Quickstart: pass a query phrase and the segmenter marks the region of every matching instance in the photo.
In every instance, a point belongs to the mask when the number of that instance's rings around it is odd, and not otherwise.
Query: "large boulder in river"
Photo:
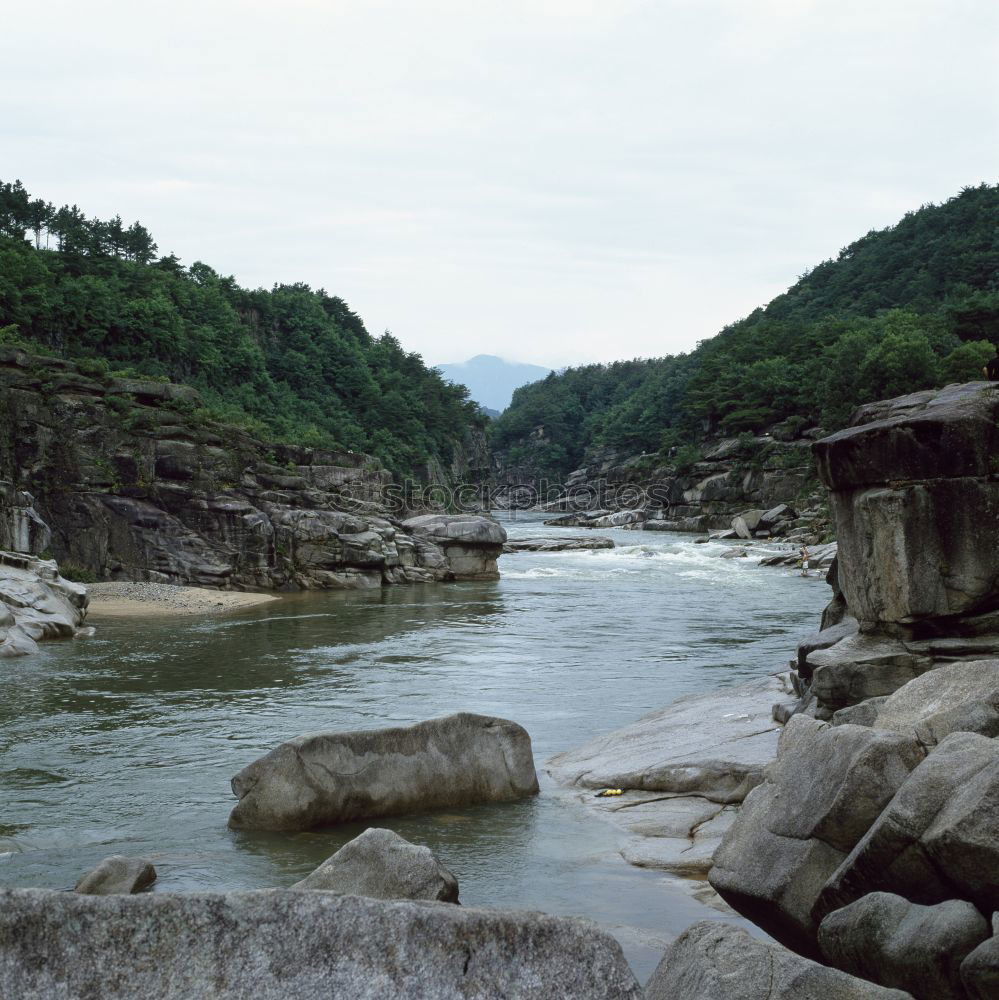
[[[0,996],[29,1000],[76,998],[175,1000],[210,997],[214,1000],[327,1000],[341,997],[356,1000],[452,1000],[493,997],[527,1000],[544,997],[571,997],[575,1000],[641,1000],[641,991],[615,940],[586,921],[517,911],[469,909],[440,903],[404,901],[392,902],[326,893],[283,890],[95,897],[41,890],[0,890]]]
[[[892,800],[831,877],[814,909],[817,920],[873,891],[885,890],[903,895],[915,903],[933,904],[957,897],[972,901],[986,913],[999,909],[999,760],[999,741],[960,731],[944,738],[903,782]]]
[[[708,880],[730,905],[788,946],[805,954],[816,954],[818,920],[812,911],[823,887],[892,798],[895,792],[924,756],[914,737],[850,725],[834,727],[799,714],[790,719],[782,734],[776,760],[767,771],[766,782],[750,794],[716,854]]]
[[[926,391],[858,408],[849,427],[814,444],[820,477],[830,489],[839,542],[839,582],[849,607],[865,629],[886,628],[910,635],[937,629],[940,618],[957,624],[961,618],[992,609],[999,586],[999,481],[995,477],[995,457],[999,452],[999,385],[973,383]]]
[[[418,899],[458,903],[458,882],[454,875],[441,864],[429,848],[412,844],[391,830],[370,828],[346,844],[308,876],[291,887],[300,890],[319,890],[384,899]]]
[[[107,857],[77,882],[74,892],[91,895],[104,895],[137,893],[153,884],[157,877],[154,866],[145,859],[115,855]]]
[[[778,945],[753,938],[741,928],[714,921],[701,921],[688,928],[672,944],[646,986],[646,1000],[910,1000],[909,994],[880,986],[802,957]]]
[[[403,522],[403,527],[414,536],[431,542],[444,551],[451,573],[456,580],[485,580],[496,579],[499,575],[496,560],[503,550],[507,537],[505,529],[492,518],[475,515],[426,514],[414,517]]]
[[[479,803],[512,801],[539,792],[529,733],[512,721],[467,713],[460,713],[407,726],[378,730],[313,734],[288,741],[242,770],[232,781],[232,788],[239,801],[228,818],[232,829],[304,830],[363,819],[430,811],[435,809]]]
[[[819,929],[819,942],[824,959],[837,968],[883,985],[907,990],[918,1000],[963,1000],[965,993],[961,984],[960,967],[967,955],[989,937],[990,929],[986,920],[970,902],[951,900],[932,906],[918,905],[892,893],[876,892],[868,895],[825,918]]]

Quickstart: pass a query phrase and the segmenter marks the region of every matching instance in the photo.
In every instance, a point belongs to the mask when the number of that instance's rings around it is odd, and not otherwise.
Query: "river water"
[[[690,536],[611,529],[615,550],[502,556],[500,581],[387,588],[380,591],[294,595],[220,619],[100,620],[95,638],[45,646],[37,656],[5,661],[0,672],[0,885],[69,888],[93,863],[114,852],[151,858],[160,874],[155,890],[279,888],[298,880],[363,829],[361,825],[297,834],[234,833],[225,826],[233,800],[228,780],[244,766],[289,737],[313,731],[379,728],[466,710],[514,719],[530,732],[537,764],[686,694],[733,684],[784,667],[800,635],[815,628],[829,588],[788,570],[759,568],[754,560],[719,558],[723,544],[695,545]],[[695,919],[731,919],[695,900],[687,883],[624,864],[616,850],[620,834],[542,776],[542,794],[528,801],[377,822],[433,849],[458,878],[464,905],[515,907],[591,917],[617,936],[641,981],[654,969],[664,943]],[[522,514],[505,523],[511,537],[581,533],[542,526],[538,516]]]

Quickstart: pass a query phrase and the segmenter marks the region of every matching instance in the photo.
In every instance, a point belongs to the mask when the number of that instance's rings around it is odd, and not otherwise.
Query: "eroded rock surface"
[[[72,638],[78,634],[85,619],[88,601],[85,587],[61,578],[55,562],[20,553],[0,551],[0,658],[26,655],[37,651],[37,643],[42,640]]]
[[[765,783],[751,793],[718,850],[708,880],[731,906],[783,943],[805,954],[815,954],[818,922],[813,910],[822,888],[881,813],[911,771],[923,759],[923,752],[913,737],[850,725],[834,727],[803,716],[794,716],[782,732],[776,762],[768,769]]]
[[[646,1000],[911,1000],[909,993],[885,988],[817,963],[775,944],[755,939],[739,927],[712,921],[703,921],[690,926],[671,946],[646,986]]]
[[[932,906],[915,905],[899,895],[880,892],[870,894],[825,918],[819,929],[819,941],[823,957],[837,968],[880,984],[906,990],[919,1000],[963,1000],[965,993],[961,983],[960,966],[969,953],[990,935],[989,925],[972,903],[959,900],[951,900]]]
[[[995,457],[999,452],[999,386],[987,383],[971,383],[917,393],[859,408],[850,427],[816,443],[814,449],[822,479],[829,488],[838,531],[840,584],[849,607],[864,628],[891,626],[911,636],[936,619],[956,620],[990,610],[999,586],[999,482],[995,478]]]
[[[1,890],[0,895],[0,996],[29,1000],[94,997],[104,1000],[187,1000],[204,997],[216,1000],[328,1000],[337,996],[357,1000],[463,1000],[500,996],[515,1000],[535,1000],[540,997],[571,997],[575,1000],[641,1000],[642,992],[612,937],[585,921],[516,911],[478,910],[431,902],[391,902],[329,893],[285,890],[94,897],[40,890]]]

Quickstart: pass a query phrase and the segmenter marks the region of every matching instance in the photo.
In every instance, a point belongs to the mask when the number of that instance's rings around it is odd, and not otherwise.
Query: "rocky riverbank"
[[[834,592],[817,634],[802,641],[771,714],[755,703],[752,687],[680,702],[548,764],[563,783],[621,793],[593,800],[633,837],[621,850],[629,860],[680,874],[704,873],[727,902],[786,946],[760,944],[716,925],[697,925],[678,940],[649,984],[647,995],[663,1000],[776,995],[792,1000],[817,996],[964,1000],[999,996],[999,712],[999,609],[999,490],[994,459],[999,443],[999,388],[975,383],[874,404],[857,410],[850,428],[816,444],[819,467],[831,494],[840,538],[839,556],[829,576]]]
[[[212,421],[193,388],[162,382],[89,374],[78,364],[0,347],[0,406],[7,416],[0,429],[0,547],[37,555],[50,552],[61,562],[100,580],[128,580],[243,591],[378,587],[388,584],[495,578],[505,532],[487,517],[411,516],[403,495],[390,492],[392,476],[368,456],[338,451],[266,444],[241,429]]]

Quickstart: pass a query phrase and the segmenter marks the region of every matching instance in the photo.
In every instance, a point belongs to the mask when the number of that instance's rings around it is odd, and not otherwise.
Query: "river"
[[[96,637],[46,645],[37,656],[5,661],[0,672],[0,885],[69,888],[93,863],[114,852],[152,859],[160,876],[154,890],[239,889],[290,886],[364,828],[360,825],[298,834],[235,833],[226,828],[232,774],[285,739],[309,731],[379,728],[464,710],[512,718],[530,731],[537,764],[684,695],[731,684],[783,668],[801,634],[814,629],[829,589],[816,577],[805,581],[792,570],[759,568],[754,560],[718,558],[722,544],[695,545],[690,536],[610,530],[616,550],[502,556],[502,580],[289,596],[224,618],[94,621]],[[673,878],[626,865],[614,849],[621,835],[542,775],[542,795],[529,801],[378,822],[432,848],[459,879],[462,904],[537,909],[592,918],[616,935],[642,982],[658,962],[663,943],[696,918],[725,919]],[[511,537],[581,533],[542,526],[537,515],[522,515],[504,522]]]

